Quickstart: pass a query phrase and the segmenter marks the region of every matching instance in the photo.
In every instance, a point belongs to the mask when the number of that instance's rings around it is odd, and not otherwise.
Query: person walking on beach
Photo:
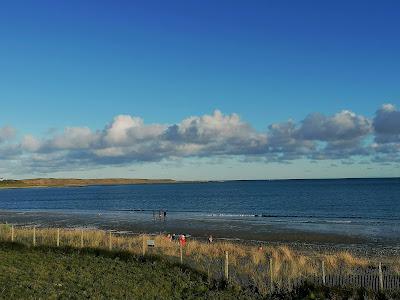
[[[210,244],[213,243],[213,239],[212,235],[209,235],[208,240],[209,245]]]

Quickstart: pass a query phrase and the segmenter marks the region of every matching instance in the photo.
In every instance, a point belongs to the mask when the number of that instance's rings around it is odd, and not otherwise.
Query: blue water
[[[241,181],[202,183],[102,186],[54,188],[14,189],[0,190],[0,209],[16,211],[66,211],[78,213],[84,211],[121,213],[134,212],[140,210],[149,211],[163,209],[168,211],[168,215],[176,218],[236,220],[263,226],[273,224],[290,228],[313,231],[329,232],[371,236],[383,236],[400,240],[400,177],[390,179],[352,179],[330,180],[292,180],[270,181]]]

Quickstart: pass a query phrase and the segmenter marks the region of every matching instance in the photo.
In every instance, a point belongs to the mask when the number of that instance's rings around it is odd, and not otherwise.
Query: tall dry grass
[[[310,276],[318,276],[321,272],[321,262],[325,261],[326,272],[345,272],[350,273],[355,269],[378,264],[374,260],[356,256],[348,252],[324,253],[314,253],[306,254],[298,252],[286,246],[270,246],[260,249],[256,246],[223,241],[210,244],[198,240],[190,239],[183,249],[183,260],[188,264],[210,275],[221,274],[226,250],[229,254],[229,264],[232,281],[251,283],[257,286],[260,292],[266,292],[269,287],[268,281],[272,273],[274,282],[293,280]],[[137,255],[141,255],[144,249],[147,254],[157,255],[174,260],[179,261],[180,253],[179,242],[171,241],[162,235],[132,235],[112,233],[100,230],[88,229],[59,229],[60,235],[60,246],[81,247],[83,242],[84,247],[109,249],[111,236],[112,249],[128,251]],[[57,246],[57,228],[35,228],[36,245]],[[33,227],[26,227],[14,226],[14,241],[28,245],[33,245]],[[0,240],[11,240],[11,225],[0,225]],[[394,271],[400,274],[400,259],[394,258],[391,262]],[[147,239],[154,239],[156,247],[148,248],[146,244]]]

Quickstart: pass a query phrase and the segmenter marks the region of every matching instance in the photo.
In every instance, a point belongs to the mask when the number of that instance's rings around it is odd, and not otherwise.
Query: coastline
[[[290,181],[311,181],[340,180],[344,181],[365,180],[383,179],[398,180],[400,183],[400,177],[384,177],[380,178],[370,177],[364,178],[297,178],[275,179],[252,179],[248,180],[244,179],[218,180],[182,180],[166,179],[124,178],[92,178],[88,179],[74,178],[41,178],[12,180],[0,180],[0,189],[33,188],[47,188],[74,187],[101,186],[123,185],[158,184],[173,184],[208,183],[240,182],[265,181],[265,182]]]
[[[241,227],[235,226],[234,222],[229,222],[223,226],[219,222],[195,220],[179,220],[169,219],[163,222],[137,218],[136,219],[123,217],[119,218],[117,214],[109,213],[79,212],[68,212],[18,211],[12,211],[0,210],[0,223],[10,223],[29,227],[35,225],[39,227],[50,228],[58,227],[65,228],[83,228],[109,230],[123,234],[138,234],[142,233],[151,234],[183,233],[190,234],[192,238],[205,241],[210,234],[216,240],[227,241],[237,243],[255,245],[260,244],[269,245],[285,245],[304,253],[315,252],[328,252],[347,251],[354,254],[370,257],[386,256],[387,257],[400,255],[400,241],[375,241],[361,237],[341,234],[310,232],[292,229],[285,229],[273,226],[269,226],[262,231],[258,231],[251,227]]]
[[[0,181],[0,189],[32,188],[73,187],[100,186],[125,185],[150,184],[168,184],[197,183],[202,183],[202,181],[179,181],[171,179],[136,179],[116,178],[94,179],[58,178],[60,179],[52,178],[37,178],[35,179],[9,180]]]
[[[0,190],[1,202],[0,223],[6,223],[47,228],[90,228],[130,234],[188,234],[197,239],[206,239],[210,234],[217,240],[222,240],[255,245],[260,244],[286,245],[306,251],[324,249],[328,251],[338,249],[365,254],[378,255],[382,253],[400,253],[400,234],[398,208],[393,200],[398,193],[397,181],[377,180],[373,181],[355,180],[346,184],[336,181],[285,182],[256,181],[252,182],[206,182],[209,184],[176,184],[192,182],[167,181],[143,180],[122,179],[83,180],[51,179],[52,184],[69,184],[68,189],[43,186],[47,179],[36,179],[34,187],[30,190]],[[379,192],[381,205],[376,208],[376,196]],[[167,215],[166,220],[158,216],[165,211]]]

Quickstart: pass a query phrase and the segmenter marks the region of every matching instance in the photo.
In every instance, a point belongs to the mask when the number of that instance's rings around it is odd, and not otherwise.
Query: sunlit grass
[[[281,280],[294,280],[309,276],[316,276],[321,273],[321,262],[325,262],[326,271],[333,273],[339,270],[343,273],[351,273],[354,269],[378,265],[377,261],[371,258],[359,257],[344,251],[332,253],[322,253],[318,252],[306,254],[298,252],[286,246],[268,246],[261,249],[253,245],[223,241],[210,244],[199,240],[190,239],[183,249],[183,262],[211,276],[217,274],[221,276],[226,250],[229,254],[229,264],[231,271],[238,275],[231,277],[232,281],[241,279],[256,285],[260,292],[267,292],[269,287],[267,282],[271,275],[277,284]],[[59,235],[59,246],[67,246],[77,248],[84,247],[89,248],[110,249],[127,251],[136,255],[141,255],[144,251],[146,254],[161,256],[178,262],[180,258],[180,247],[178,241],[171,241],[162,235],[131,235],[92,229],[79,229],[35,228],[35,245],[56,246]],[[0,239],[10,241],[13,233],[13,241],[32,246],[34,241],[33,226],[26,227],[6,225],[0,225]],[[389,261],[395,272],[400,273],[400,259],[394,258]],[[147,247],[147,239],[155,240],[155,247]],[[270,271],[272,261],[272,274]]]

